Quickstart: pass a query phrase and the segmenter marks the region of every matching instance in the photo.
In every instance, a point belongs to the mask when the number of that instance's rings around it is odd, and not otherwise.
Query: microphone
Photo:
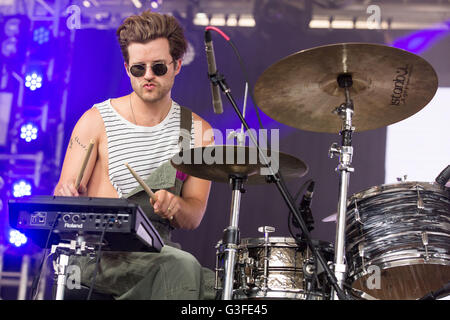
[[[308,231],[312,231],[314,228],[314,221],[311,209],[311,203],[313,195],[315,185],[315,181],[311,181],[310,185],[309,185],[300,205],[300,209],[299,207],[301,213],[304,217],[305,222],[307,226]]]
[[[208,68],[208,74],[211,79],[217,76],[217,70],[215,58],[214,51],[211,34],[208,29],[205,33],[205,45],[206,53]],[[213,83],[211,80],[212,101],[215,114],[222,114],[223,112],[222,102],[220,93],[220,89],[217,83]]]
[[[314,191],[315,183],[314,181],[311,181],[301,201],[299,206],[299,210],[304,220],[307,227],[308,231],[312,231],[314,228],[314,220],[312,214],[311,208],[310,207]],[[293,224],[296,225],[296,223]]]
[[[305,195],[304,195],[300,204],[300,210],[303,208],[309,208],[312,200],[315,185],[315,181],[311,181],[306,191]]]

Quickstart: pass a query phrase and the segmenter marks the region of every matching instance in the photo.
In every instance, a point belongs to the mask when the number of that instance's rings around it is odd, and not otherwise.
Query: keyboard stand
[[[52,245],[50,254],[56,254],[56,259],[54,262],[54,266],[55,274],[57,278],[57,282],[55,300],[64,300],[64,293],[66,286],[70,289],[79,288],[81,284],[81,278],[75,278],[75,283],[72,288],[72,284],[67,284],[67,276],[69,269],[69,257],[72,255],[76,255],[83,256],[88,255],[95,254],[96,250],[95,246],[90,246],[84,241],[81,236],[76,240],[71,240],[70,243],[62,242],[56,245]],[[74,274],[76,275],[81,275],[81,269],[80,272]],[[101,244],[97,244],[100,246]]]

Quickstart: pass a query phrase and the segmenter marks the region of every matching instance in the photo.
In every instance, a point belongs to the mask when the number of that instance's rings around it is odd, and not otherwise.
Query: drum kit
[[[438,82],[435,71],[427,61],[409,52],[383,45],[360,43],[344,43],[324,46],[301,51],[282,59],[265,70],[256,83],[254,90],[255,102],[268,115],[279,122],[305,131],[336,133],[341,135],[341,144],[333,143],[329,151],[329,157],[339,157],[339,199],[336,217],[335,244],[311,239],[303,219],[284,186],[284,179],[300,178],[306,174],[308,167],[303,161],[282,152],[275,153],[280,171],[261,176],[261,169],[268,168],[267,149],[264,153],[255,142],[256,148],[243,146],[214,146],[190,149],[191,160],[196,152],[214,155],[216,162],[200,161],[189,163],[174,159],[183,155],[183,151],[172,159],[172,164],[179,170],[193,176],[212,181],[231,183],[232,191],[230,223],[216,247],[216,291],[223,300],[238,299],[418,299],[445,286],[450,280],[450,189],[445,186],[450,173],[438,183],[406,182],[376,186],[350,196],[347,195],[353,155],[352,133],[384,127],[410,117],[425,107],[435,94]],[[274,228],[266,226],[258,228],[264,237],[240,239],[238,226],[240,202],[244,184],[262,184],[275,182],[289,209],[299,223],[305,237],[300,240],[286,237],[269,237]],[[249,129],[228,91],[222,87],[247,130]],[[238,154],[245,155],[244,159],[250,159],[254,148],[261,161],[242,161]]]

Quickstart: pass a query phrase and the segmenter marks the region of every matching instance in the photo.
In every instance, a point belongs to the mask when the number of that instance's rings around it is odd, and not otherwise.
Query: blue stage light
[[[30,196],[31,194],[32,189],[30,184],[27,182],[23,180],[21,180],[13,184],[13,194],[15,198],[26,196]]]
[[[33,41],[41,45],[49,41],[50,37],[50,30],[42,26],[34,30],[33,35]]]
[[[26,141],[26,142],[30,142],[37,139],[38,129],[36,126],[31,123],[27,123],[27,124],[22,125],[21,130],[20,137]]]
[[[17,247],[19,247],[27,243],[27,237],[23,234],[20,232],[16,230],[11,230],[9,234],[9,242]]]
[[[31,90],[32,91],[34,91],[42,87],[42,80],[43,82],[42,76],[41,76],[34,72],[35,73],[33,73],[26,75],[25,80],[25,86]]]
[[[151,1],[151,6],[153,9],[157,9],[159,7],[159,3],[156,1]]]
[[[29,29],[29,21],[28,17],[24,15],[8,16],[1,15],[0,21],[0,55],[2,55],[1,59],[7,59],[8,63],[23,62],[27,50],[26,46],[27,32]],[[0,0],[0,4],[2,1]]]
[[[14,56],[17,52],[18,51],[17,44],[17,40],[14,38],[9,38],[5,40],[4,40],[1,45],[1,51],[2,55],[8,58],[9,57]]]
[[[449,20],[436,25],[429,28],[413,32],[404,36],[397,38],[391,45],[394,47],[402,49],[408,51],[417,55],[421,54],[429,49],[437,43],[448,36],[450,33],[450,20]]]

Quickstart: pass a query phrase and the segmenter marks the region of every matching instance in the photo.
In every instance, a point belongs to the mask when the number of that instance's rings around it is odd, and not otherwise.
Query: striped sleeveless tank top
[[[104,122],[107,137],[108,153],[108,164],[109,178],[111,183],[118,193],[119,197],[126,195],[138,186],[138,182],[134,178],[124,164],[128,163],[144,181],[151,173],[164,163],[170,160],[174,155],[180,151],[179,143],[181,114],[181,108],[177,103],[173,101],[169,112],[162,122],[152,127],[138,126],[130,122],[124,118],[113,108],[110,99],[93,106],[98,109]],[[191,136],[191,148],[194,148],[194,128],[192,119]]]

